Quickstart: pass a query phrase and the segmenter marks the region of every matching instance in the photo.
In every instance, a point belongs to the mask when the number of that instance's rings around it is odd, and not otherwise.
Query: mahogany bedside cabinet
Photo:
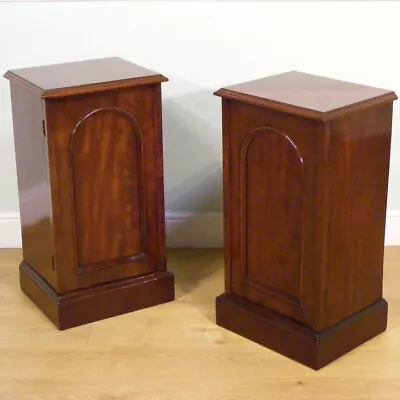
[[[20,281],[22,290],[60,329],[64,329],[173,300],[174,296],[174,276],[166,270],[161,109],[161,82],[168,81],[164,76],[119,58],[101,59],[7,71],[5,77],[10,79],[22,231],[23,260],[20,266]]]
[[[382,297],[383,255],[393,100],[397,98],[394,92],[296,72],[290,72],[221,89],[214,94],[223,97],[223,146],[225,255],[226,271],[225,293],[216,299],[217,324],[315,369],[320,368],[386,329],[387,319],[387,303]]]

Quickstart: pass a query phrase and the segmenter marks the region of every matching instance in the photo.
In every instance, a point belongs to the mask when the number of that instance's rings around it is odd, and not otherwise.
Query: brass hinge
[[[43,119],[42,122],[42,126],[43,136],[46,137],[45,125],[45,121]]]
[[[55,270],[55,260],[53,255],[52,257],[52,268],[54,272]]]

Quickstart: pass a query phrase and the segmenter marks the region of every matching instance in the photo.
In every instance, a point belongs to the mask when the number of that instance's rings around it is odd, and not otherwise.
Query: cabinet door
[[[165,260],[163,222],[160,205],[163,201],[160,111],[160,86],[151,86],[49,100],[46,105],[50,153],[52,193],[56,244],[55,262],[60,278],[58,291],[72,290],[96,284],[148,273],[165,268]]]
[[[324,202],[323,187],[325,168],[324,130],[322,124],[269,110],[265,110],[233,102],[229,107],[225,103],[224,134],[225,216],[227,242],[228,290],[256,303],[305,323],[312,325],[318,320],[321,275],[324,240]]]

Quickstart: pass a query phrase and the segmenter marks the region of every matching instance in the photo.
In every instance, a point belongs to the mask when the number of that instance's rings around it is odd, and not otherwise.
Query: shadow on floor
[[[170,249],[168,252],[168,269],[175,274],[176,301],[185,302],[190,303],[211,321],[215,323],[215,298],[223,292],[224,284],[223,257],[223,249]]]

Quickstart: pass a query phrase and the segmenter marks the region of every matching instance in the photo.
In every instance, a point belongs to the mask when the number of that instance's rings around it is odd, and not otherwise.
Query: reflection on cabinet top
[[[35,67],[11,70],[7,72],[4,76],[12,81],[16,81],[27,86],[31,89],[40,94],[43,98],[58,97],[119,88],[164,82],[168,80],[163,75],[117,57],[110,57],[101,59],[89,60]]]
[[[241,101],[264,107],[272,108],[319,120],[328,120],[341,113],[357,108],[379,103],[388,102],[398,99],[396,94],[392,91],[337,80],[295,71],[291,71],[277,75],[234,85],[218,90],[215,94],[224,98]]]

